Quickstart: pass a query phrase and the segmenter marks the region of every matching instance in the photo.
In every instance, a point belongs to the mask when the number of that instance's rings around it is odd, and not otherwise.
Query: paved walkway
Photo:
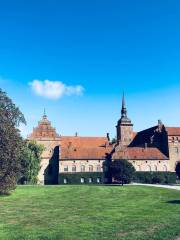
[[[150,186],[164,188],[171,189],[180,190],[180,186],[172,185],[165,185],[151,184],[146,184],[134,183],[131,185],[137,185],[146,186]]]

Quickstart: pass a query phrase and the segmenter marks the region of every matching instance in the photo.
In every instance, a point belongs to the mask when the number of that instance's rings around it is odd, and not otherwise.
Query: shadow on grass
[[[180,204],[180,200],[170,200],[172,201],[168,201],[167,203],[172,204]]]

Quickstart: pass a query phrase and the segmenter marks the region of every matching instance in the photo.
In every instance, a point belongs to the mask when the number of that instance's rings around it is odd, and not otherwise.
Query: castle
[[[117,124],[117,138],[116,142],[112,143],[109,138],[109,134],[105,137],[81,137],[76,134],[75,136],[62,136],[57,133],[55,128],[53,128],[45,113],[39,122],[38,125],[28,137],[29,140],[35,140],[40,144],[44,145],[45,149],[42,155],[41,168],[38,177],[39,184],[64,184],[73,183],[73,178],[76,183],[90,183],[94,182],[99,183],[108,181],[104,178],[102,173],[106,171],[104,164],[107,158],[112,160],[119,159],[126,159],[131,162],[137,171],[148,171],[171,172],[175,172],[175,167],[180,158],[180,127],[166,127],[160,120],[156,126],[136,133],[133,130],[133,125],[127,114],[127,112],[124,95],[122,101],[121,117]],[[71,181],[70,183],[67,176],[71,176]]]

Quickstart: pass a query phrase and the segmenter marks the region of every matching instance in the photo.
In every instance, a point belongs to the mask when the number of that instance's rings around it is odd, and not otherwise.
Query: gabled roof
[[[73,147],[90,148],[94,148],[103,146],[107,144],[108,144],[108,139],[105,137],[88,137],[72,136],[61,136],[61,146],[64,147],[69,147],[71,144]]]
[[[180,127],[165,127],[165,128],[167,132],[168,136],[180,136]]]
[[[139,147],[127,147],[123,152],[119,152],[119,155],[117,152],[117,156],[115,153],[115,158],[117,159],[119,157],[131,160],[168,160],[168,157],[161,152],[158,148],[152,147],[145,147],[147,148]]]
[[[30,139],[36,139],[47,138],[52,139],[59,138],[59,136],[56,131],[56,129],[52,127],[51,123],[48,119],[46,115],[44,114],[42,118],[38,123],[38,126],[34,128],[33,127],[33,132],[27,137]]]
[[[107,154],[111,152],[112,148],[109,144],[108,139],[105,137],[81,137],[77,136],[71,137],[67,136],[62,136],[61,139],[61,159],[105,159],[106,155]]]

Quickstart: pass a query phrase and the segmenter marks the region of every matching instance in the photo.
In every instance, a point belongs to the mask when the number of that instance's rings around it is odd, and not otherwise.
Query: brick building
[[[174,172],[176,164],[180,159],[180,128],[176,127],[167,127],[159,120],[157,125],[148,129],[135,133],[133,130],[133,125],[131,121],[127,116],[127,112],[124,95],[122,101],[121,117],[116,126],[117,132],[117,139],[116,143],[111,143],[108,135],[105,137],[81,137],[76,134],[75,136],[62,136],[57,133],[55,128],[53,128],[45,113],[39,122],[37,127],[33,129],[33,131],[28,138],[30,140],[35,140],[39,143],[44,145],[45,149],[42,155],[41,168],[38,178],[40,184],[48,184],[69,183],[68,176],[71,176],[71,184],[74,178],[74,183],[90,183],[94,182],[98,183],[106,181],[103,173],[105,169],[104,163],[108,160],[121,159],[126,159],[132,163],[137,171],[149,171]]]

